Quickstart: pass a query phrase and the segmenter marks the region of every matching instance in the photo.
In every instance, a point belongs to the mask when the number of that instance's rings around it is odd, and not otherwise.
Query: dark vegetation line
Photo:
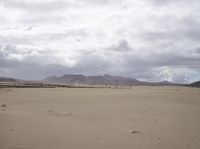
[[[47,84],[0,84],[0,88],[108,88],[110,87],[98,86],[77,86],[67,85],[63,85]]]
[[[152,84],[140,85],[142,84],[138,85],[98,85],[100,86],[96,85],[68,85],[54,84],[50,84],[34,83],[19,84],[17,83],[7,83],[9,84],[4,83],[0,83],[0,88],[105,88],[122,89],[127,89],[131,87],[138,86],[156,86],[154,87],[159,86],[179,86],[192,87],[194,86],[186,85],[173,85],[175,84],[169,85],[164,85]]]

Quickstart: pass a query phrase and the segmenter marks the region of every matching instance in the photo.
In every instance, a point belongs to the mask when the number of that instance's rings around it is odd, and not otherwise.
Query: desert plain
[[[0,89],[0,149],[200,149],[200,89],[196,88],[182,87],[166,87],[138,86],[136,87],[116,89],[108,88],[33,88],[8,88]]]

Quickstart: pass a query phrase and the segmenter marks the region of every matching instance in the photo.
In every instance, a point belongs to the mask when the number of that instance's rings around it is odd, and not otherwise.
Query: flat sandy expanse
[[[74,89],[70,88],[39,89],[0,89],[0,149],[200,149],[200,89],[195,88],[177,87],[134,87],[130,89],[90,89],[78,88]]]

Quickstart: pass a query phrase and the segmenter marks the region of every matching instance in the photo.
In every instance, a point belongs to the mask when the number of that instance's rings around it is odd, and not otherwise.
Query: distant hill
[[[130,78],[125,77],[108,75],[108,74],[100,76],[90,76],[78,75],[68,74],[60,77],[54,76],[48,77],[43,80],[42,81],[46,83],[62,84],[75,85],[120,85],[130,85],[128,86],[135,85],[176,85],[174,84],[166,81],[154,83],[148,82],[140,81],[136,79]]]
[[[60,77],[54,76],[49,77],[44,79],[43,81],[47,83],[67,84],[72,85],[125,85],[140,84],[140,81],[136,80],[137,79],[128,78],[117,76],[106,75],[100,76],[92,76],[76,75],[68,74]]]
[[[60,77],[56,76],[51,76],[46,78],[42,80],[34,81],[22,80],[14,78],[6,77],[0,77],[0,87],[73,87],[71,86],[78,87],[87,87],[102,86],[100,87],[107,86],[136,86],[140,85],[149,86],[184,86],[195,87],[199,87],[199,82],[194,83],[189,85],[177,84],[166,81],[160,82],[146,82],[137,80],[137,79],[119,76],[114,76],[106,74],[107,75],[90,76],[69,74],[67,74]]]
[[[46,84],[40,81],[32,81],[22,80],[14,78],[6,77],[0,77],[0,88],[48,88],[63,87],[70,87],[66,85],[50,84]]]
[[[0,82],[18,82],[17,79],[6,77],[0,77]]]
[[[200,81],[199,81],[189,84],[189,86],[194,87],[200,87]]]

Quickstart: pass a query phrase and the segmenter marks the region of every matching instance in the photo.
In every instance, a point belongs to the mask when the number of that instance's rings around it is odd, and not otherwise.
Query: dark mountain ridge
[[[198,82],[194,82],[190,84],[189,85],[189,86],[194,87],[200,87],[200,81],[196,81]]]
[[[107,86],[109,85],[114,86],[132,86],[136,85],[157,86],[181,86],[196,87],[200,87],[200,81],[195,82],[190,84],[178,84],[166,81],[158,82],[148,82],[140,81],[136,79],[126,77],[118,76],[114,76],[106,74],[106,75],[91,76],[87,76],[79,74],[79,75],[70,74],[66,74],[60,77],[56,76],[51,76],[46,78],[42,80],[34,81],[22,80],[14,78],[8,77],[0,77],[0,84],[1,86],[5,86],[6,84],[9,86],[13,85],[18,86],[16,85],[25,86],[39,86],[44,87],[42,86],[47,86],[51,85],[60,87],[73,86],[96,86],[94,85]]]
[[[126,85],[130,86],[135,85],[177,85],[170,82],[165,81],[161,82],[154,83],[150,82],[139,81],[139,80],[131,78],[119,76],[114,76],[106,74],[101,76],[102,75],[96,76],[89,76],[79,75],[67,74],[60,77],[54,76],[48,77],[42,80],[43,82],[48,83],[64,84],[73,85],[120,85]]]
[[[8,77],[0,77],[0,82],[17,82],[17,79],[12,78]]]

